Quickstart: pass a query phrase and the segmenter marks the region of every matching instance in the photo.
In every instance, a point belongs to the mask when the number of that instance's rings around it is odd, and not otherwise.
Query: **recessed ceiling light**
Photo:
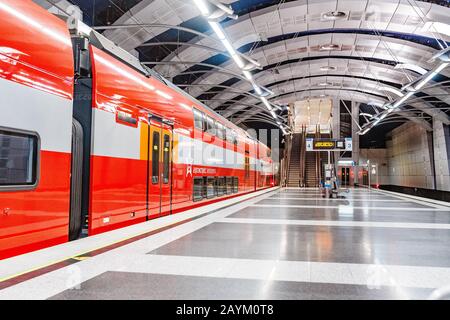
[[[336,67],[332,66],[324,66],[320,67],[320,70],[323,71],[331,71],[336,70]]]
[[[345,12],[339,11],[331,11],[322,14],[322,19],[327,20],[337,20],[344,19],[348,16],[347,15]]]
[[[328,82],[322,82],[317,85],[321,86],[331,86],[332,84]]]
[[[339,50],[340,46],[336,44],[328,44],[324,45],[321,45],[319,48],[320,51],[326,51]]]

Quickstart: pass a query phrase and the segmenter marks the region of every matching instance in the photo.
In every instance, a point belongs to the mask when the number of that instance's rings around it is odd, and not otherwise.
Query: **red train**
[[[270,150],[263,144],[253,139],[242,130],[197,101],[158,75],[143,67],[132,57],[95,32],[85,35],[70,33],[65,22],[49,13],[29,0],[0,0],[0,128],[0,259],[79,238],[189,209],[272,186],[274,182]]]

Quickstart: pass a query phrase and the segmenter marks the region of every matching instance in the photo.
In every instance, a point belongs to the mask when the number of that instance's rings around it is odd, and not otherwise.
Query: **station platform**
[[[362,189],[350,189],[343,199],[323,199],[318,189],[271,188],[262,191],[184,212],[0,261],[0,299],[257,299],[425,299],[437,288],[450,284],[450,204],[386,191]]]

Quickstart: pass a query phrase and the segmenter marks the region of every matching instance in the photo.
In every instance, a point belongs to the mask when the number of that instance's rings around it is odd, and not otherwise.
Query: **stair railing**
[[[286,160],[286,164],[284,170],[284,174],[283,185],[286,186],[287,186],[288,174],[290,166],[291,150],[292,146],[292,138],[289,134],[289,136],[287,136],[285,152],[285,154],[284,156]]]

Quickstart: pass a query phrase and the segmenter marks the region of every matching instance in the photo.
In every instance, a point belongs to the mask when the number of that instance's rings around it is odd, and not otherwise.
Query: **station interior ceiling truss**
[[[299,0],[295,1],[247,0],[34,0],[42,5],[49,7],[54,6],[63,10],[71,3],[81,8],[84,22],[108,38],[193,96],[238,125],[257,127],[262,124],[276,127],[287,122],[288,105],[298,102],[296,106],[310,100],[313,104],[324,98],[357,101],[361,108],[360,122],[363,123],[383,111],[382,106],[394,102],[404,86],[422,77],[423,73],[435,69],[440,62],[434,55],[448,48],[450,37],[450,3],[446,0],[427,1],[405,0]],[[449,124],[450,106],[450,68],[445,68],[399,108],[379,123],[379,127],[391,123],[401,124],[406,121],[414,121],[429,127],[433,116]],[[244,75],[211,26],[212,19],[219,24],[232,46],[241,57],[257,63],[248,71],[256,84],[268,90],[267,101],[274,107],[272,113],[265,107],[254,86]],[[216,17],[202,15],[198,1],[202,1],[211,9],[220,7],[231,8],[233,14]]]

